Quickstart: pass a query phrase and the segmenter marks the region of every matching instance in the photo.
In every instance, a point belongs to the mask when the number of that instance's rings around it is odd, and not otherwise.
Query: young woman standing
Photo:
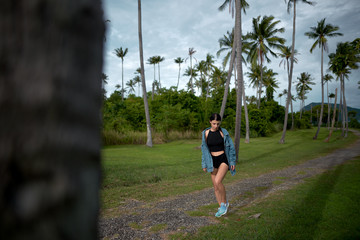
[[[228,170],[229,170],[233,176],[235,173],[236,158],[234,145],[232,140],[227,130],[223,128],[220,128],[221,118],[219,114],[215,113],[210,116],[210,125],[212,126],[206,129],[202,132],[202,167],[204,172],[210,172],[214,188],[216,198],[220,206],[217,213],[215,215],[216,217],[220,217],[225,214],[226,214],[229,206],[229,204],[226,198],[226,193],[225,188],[222,182]]]

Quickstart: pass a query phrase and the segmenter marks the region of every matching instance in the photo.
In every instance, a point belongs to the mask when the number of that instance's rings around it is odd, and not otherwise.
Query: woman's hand
[[[231,165],[231,170],[234,171],[235,169],[235,165]]]
[[[207,170],[207,168],[203,168],[203,171],[206,172]]]

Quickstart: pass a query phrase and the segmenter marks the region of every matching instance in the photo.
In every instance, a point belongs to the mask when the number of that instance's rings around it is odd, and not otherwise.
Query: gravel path
[[[215,223],[216,221],[215,217],[192,217],[186,214],[186,211],[192,211],[196,210],[201,206],[216,203],[213,189],[209,188],[201,191],[170,198],[163,199],[156,203],[148,203],[131,200],[117,210],[123,214],[117,218],[101,219],[99,222],[99,234],[100,239],[164,239],[168,233],[184,232],[193,233],[200,227]],[[231,212],[231,207],[239,207],[244,206],[257,199],[260,199],[271,193],[275,192],[279,190],[288,189],[305,179],[324,172],[357,156],[360,156],[360,138],[356,142],[347,148],[337,150],[326,156],[310,160],[302,164],[265,174],[258,177],[246,179],[226,185],[227,197],[230,203],[229,211]],[[359,132],[353,132],[358,136],[360,136]],[[278,184],[273,184],[275,180]]]

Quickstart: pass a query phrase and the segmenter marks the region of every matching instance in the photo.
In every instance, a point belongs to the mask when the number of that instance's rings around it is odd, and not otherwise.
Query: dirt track
[[[191,233],[196,231],[199,227],[211,224],[216,221],[215,217],[191,217],[185,213],[188,211],[193,211],[204,205],[212,204],[216,202],[212,187],[195,193],[187,194],[171,198],[163,199],[156,203],[147,203],[136,201],[130,201],[125,205],[116,210],[122,214],[117,218],[105,219],[101,219],[99,223],[99,229],[100,239],[164,239],[167,234],[181,231]],[[310,160],[302,164],[290,167],[285,169],[262,175],[258,177],[246,179],[226,185],[227,196],[230,203],[229,211],[231,212],[231,207],[238,207],[245,206],[257,199],[260,199],[271,193],[284,189],[288,189],[305,179],[324,172],[357,156],[360,156],[360,138],[356,142],[347,148],[337,150],[326,156]],[[153,231],[154,227],[162,230]],[[356,135],[360,137],[360,133],[355,131]],[[238,197],[244,195],[252,197]],[[274,185],[274,180],[278,183]]]

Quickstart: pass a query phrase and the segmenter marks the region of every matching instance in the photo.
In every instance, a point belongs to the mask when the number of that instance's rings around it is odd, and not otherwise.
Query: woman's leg
[[[224,185],[223,186],[222,182],[228,170],[228,165],[224,163],[221,163],[221,164],[217,170],[215,172],[215,169],[211,175],[214,187],[216,198],[220,206],[221,203],[226,203],[226,193]]]

